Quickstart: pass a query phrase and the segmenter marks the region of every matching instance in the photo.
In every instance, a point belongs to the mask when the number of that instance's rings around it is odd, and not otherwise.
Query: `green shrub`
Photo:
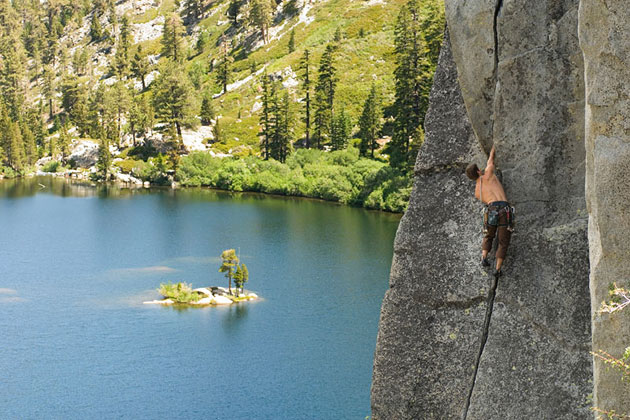
[[[178,303],[185,303],[196,302],[202,298],[201,294],[192,291],[192,287],[190,284],[181,282],[175,284],[169,283],[161,283],[158,292],[166,298],[169,298]]]
[[[53,173],[60,172],[64,170],[65,169],[61,163],[62,162],[56,161],[50,161],[43,166],[41,170],[44,172]]]
[[[310,197],[395,212],[403,212],[406,208],[411,188],[411,176],[400,173],[380,161],[359,157],[358,149],[350,148],[346,150],[330,152],[312,149],[300,149],[287,158],[286,164],[271,159],[265,160],[256,156],[219,158],[213,157],[208,153],[194,152],[181,159],[177,178],[181,184],[187,186],[208,186],[233,191],[251,191],[284,195]]]

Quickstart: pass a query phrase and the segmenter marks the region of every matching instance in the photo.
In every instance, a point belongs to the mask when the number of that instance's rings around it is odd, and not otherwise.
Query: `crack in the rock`
[[[481,359],[488,337],[489,327],[492,315],[495,296],[496,296],[496,291],[498,284],[498,278],[493,276],[492,284],[487,299],[487,305],[484,326],[482,332],[480,345],[476,360],[474,365],[471,383],[467,397],[462,417],[463,420],[467,419],[468,412],[470,405],[471,399],[475,385],[478,371]]]
[[[498,82],[499,54],[498,26],[498,18],[500,13],[503,6],[503,0],[497,0],[495,4],[493,23],[494,49],[494,62],[493,77],[495,85],[495,90],[493,94],[493,113],[491,122],[492,126],[490,131],[492,138],[492,142],[494,145],[494,122],[496,117],[494,114],[496,107],[497,90]],[[486,153],[490,153],[487,150]]]
[[[497,80],[497,72],[499,60],[498,24],[498,17],[502,8],[503,4],[503,0],[497,0],[495,7],[494,18],[493,22],[494,42],[494,58],[495,60],[494,73],[495,83]]]
[[[469,309],[478,305],[488,298],[480,295],[466,300],[439,301],[435,301],[430,303],[421,302],[420,305],[432,310],[453,309],[457,309],[464,310]]]

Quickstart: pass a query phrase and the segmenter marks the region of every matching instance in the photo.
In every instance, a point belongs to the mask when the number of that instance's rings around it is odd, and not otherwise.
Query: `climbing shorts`
[[[510,242],[513,225],[513,211],[507,202],[494,202],[489,204],[486,212],[487,216],[484,219],[484,237],[482,243],[482,249],[490,253],[495,237],[498,237],[498,247],[496,253],[496,258],[504,259]]]

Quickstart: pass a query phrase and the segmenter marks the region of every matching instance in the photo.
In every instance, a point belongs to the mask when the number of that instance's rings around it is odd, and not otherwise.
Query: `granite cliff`
[[[372,413],[374,419],[468,418],[472,419],[539,418],[567,419],[592,418],[590,394],[599,408],[630,411],[628,398],[618,377],[595,362],[594,377],[590,349],[608,348],[616,354],[630,342],[627,323],[623,331],[622,314],[603,318],[596,313],[611,281],[629,278],[629,246],[624,239],[630,232],[629,221],[621,221],[630,198],[630,151],[627,122],[630,38],[622,27],[630,10],[630,5],[610,7],[600,0],[544,0],[533,3],[513,0],[446,0],[447,29],[425,123],[426,139],[416,160],[414,188],[409,208],[401,222],[395,242],[390,285],[383,302],[372,384]],[[509,199],[517,209],[517,231],[513,237],[503,276],[497,282],[480,267],[481,206],[473,200],[473,186],[462,171],[469,161],[485,164],[487,150],[494,144],[497,149],[497,164]]]

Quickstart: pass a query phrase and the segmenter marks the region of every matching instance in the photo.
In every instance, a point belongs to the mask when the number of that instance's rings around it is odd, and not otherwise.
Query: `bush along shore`
[[[285,163],[251,156],[240,158],[217,158],[201,152],[193,153],[181,159],[176,178],[182,186],[205,186],[232,191],[249,191],[283,195],[315,198],[372,209],[394,212],[405,212],[411,190],[412,178],[409,174],[402,173],[383,162],[359,157],[359,151],[355,147],[344,150],[328,152],[312,149],[300,149],[287,158]]]
[[[399,213],[406,211],[412,185],[412,174],[395,169],[382,160],[360,157],[358,149],[353,147],[343,150],[328,152],[315,149],[299,149],[289,156],[284,163],[252,155],[242,156],[220,156],[204,151],[193,152],[176,158],[160,154],[144,156],[140,146],[114,160],[105,178],[96,166],[86,169],[64,166],[56,161],[48,161],[37,170],[30,171],[29,175],[51,175],[87,179],[97,182],[112,180],[126,185],[206,187],[235,192],[253,192],[320,199],[370,209]]]

